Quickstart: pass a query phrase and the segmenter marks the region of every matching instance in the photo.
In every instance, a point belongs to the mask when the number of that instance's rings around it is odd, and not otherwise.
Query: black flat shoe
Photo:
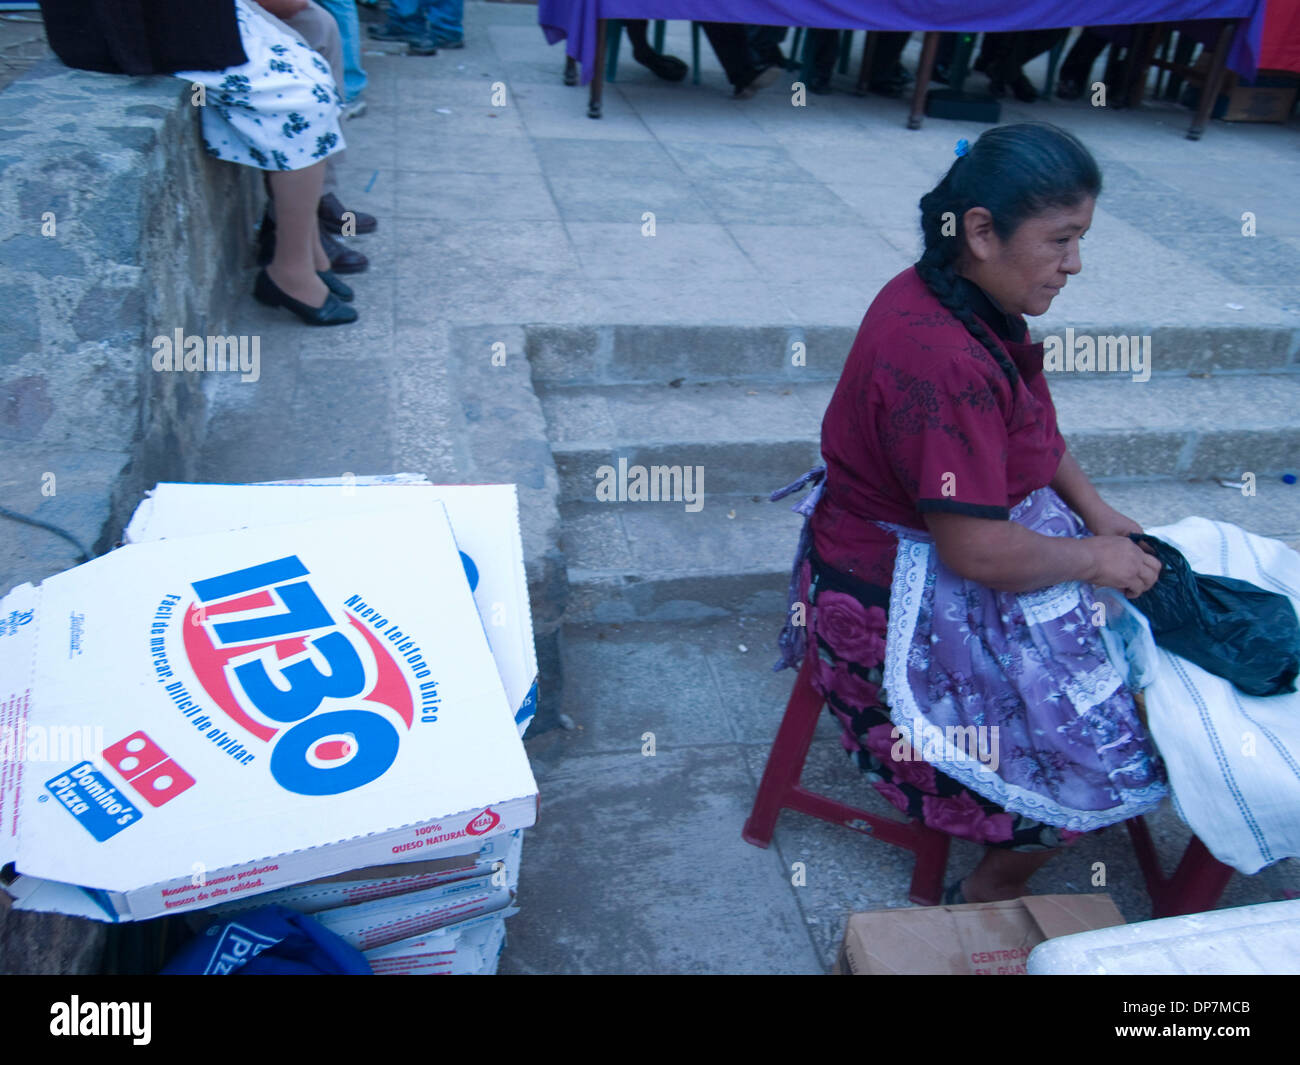
[[[354,298],[354,293],[352,289],[332,272],[333,271],[317,271],[318,275],[327,286],[332,294],[344,302],[352,302]]]
[[[350,323],[358,318],[357,311],[339,301],[332,292],[328,293],[322,306],[317,308],[295,299],[283,292],[269,277],[265,270],[261,270],[257,276],[254,289],[254,298],[268,306],[281,306],[291,311],[307,324],[321,326],[329,326]]]
[[[646,53],[634,53],[634,58],[639,64],[648,68],[660,78],[672,82],[680,82],[685,78],[689,70],[686,64],[677,57],[651,51]]]

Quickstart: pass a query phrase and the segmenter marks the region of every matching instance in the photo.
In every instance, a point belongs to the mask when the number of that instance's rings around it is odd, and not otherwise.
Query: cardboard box
[[[357,871],[278,890],[244,901],[214,908],[213,914],[222,915],[265,905],[281,905],[305,914],[314,914],[327,909],[408,894],[469,879],[494,876],[494,885],[516,890],[523,832],[517,830],[507,834],[513,843],[504,857],[493,855],[472,855],[448,860],[444,863],[417,863],[427,867],[447,864],[446,868],[428,868],[408,873],[399,865],[372,868],[369,872],[378,872],[374,877],[361,877]]]
[[[380,510],[426,506],[429,499],[445,505],[479,615],[522,737],[536,712],[538,672],[514,485],[433,485],[415,474],[246,485],[160,483],[140,503],[123,536],[131,543]]]
[[[1231,71],[1225,73],[1219,96],[1211,111],[1211,118],[1234,122],[1284,123],[1288,120],[1294,108],[1300,85],[1300,77],[1291,72],[1259,70],[1253,80],[1247,82]],[[1202,53],[1187,80],[1190,87],[1186,95],[1185,104],[1191,108],[1197,108],[1209,66],[1210,56]]]
[[[0,709],[25,732],[102,728],[106,747],[34,762],[11,744],[0,768],[0,864],[14,862],[21,877],[7,888],[23,906],[112,920],[132,920],[198,908],[358,868],[463,853],[476,842],[535,823],[536,787],[441,504],[423,492],[398,509],[128,546],[5,597],[2,609],[30,619],[0,639]]]
[[[505,941],[505,919],[517,912],[513,907],[503,911],[474,918],[434,931],[363,952],[375,975],[485,975],[495,973],[500,953]]]
[[[430,932],[466,919],[503,910],[511,904],[511,892],[504,884],[494,883],[491,874],[398,896],[323,910],[312,915],[316,920],[357,948],[364,951]]]
[[[1003,902],[873,911],[850,915],[835,973],[845,975],[1025,975],[1028,956],[1037,944],[1059,936],[1124,924],[1123,917],[1107,894],[1029,896]]]

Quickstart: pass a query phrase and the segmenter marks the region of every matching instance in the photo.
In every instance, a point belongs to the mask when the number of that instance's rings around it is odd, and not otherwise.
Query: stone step
[[[790,502],[756,502],[746,497],[706,497],[704,508],[692,513],[679,503],[570,503],[561,505],[562,543],[570,585],[566,623],[602,623],[691,621],[730,615],[780,615],[785,609],[789,570],[802,519],[788,508]],[[1101,490],[1109,503],[1147,527],[1170,524],[1193,514],[1233,523],[1300,548],[1300,487],[1271,478],[1258,480],[1254,497],[1212,482],[1131,481],[1106,484]]]
[[[526,328],[526,350],[538,384],[621,384],[663,382],[679,377],[708,380],[743,378],[799,381],[837,378],[856,335],[856,327],[607,325],[603,326],[535,326]],[[1300,329],[1267,326],[1157,327],[1119,323],[1066,322],[1062,320],[1031,322],[1030,337],[1039,341],[1050,335],[1066,338],[1066,328],[1073,328],[1076,338],[1086,335],[1151,336],[1151,369],[1155,376],[1213,372],[1250,372],[1300,369]]]
[[[595,501],[601,467],[658,465],[702,468],[707,494],[764,495],[818,463],[820,422],[835,385],[831,382],[686,381],[677,387],[667,385],[554,387],[540,391],[564,502]],[[1300,375],[1282,373],[1155,378],[1123,388],[1102,380],[1071,377],[1052,384],[1059,420],[1072,450],[1089,475],[1098,479],[1139,478],[1204,479],[1295,472],[1300,460]]]

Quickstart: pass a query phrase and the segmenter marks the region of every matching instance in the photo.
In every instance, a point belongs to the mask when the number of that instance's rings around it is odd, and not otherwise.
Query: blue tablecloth
[[[688,20],[859,30],[998,32],[1078,26],[1108,26],[1234,18],[1246,19],[1228,56],[1228,67],[1246,79],[1254,77],[1262,34],[1265,0],[1029,0],[1013,5],[1003,0],[843,0],[538,0],[538,21],[549,43],[567,40],[566,54],[580,62],[583,85],[590,80],[594,69],[597,21],[602,18]]]

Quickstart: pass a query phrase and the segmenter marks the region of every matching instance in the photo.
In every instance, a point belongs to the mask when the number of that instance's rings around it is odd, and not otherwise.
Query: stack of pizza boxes
[[[200,919],[274,902],[310,914],[364,952],[377,973],[493,973],[517,886],[523,829],[536,821],[538,793],[521,740],[536,704],[536,666],[514,486],[435,486],[410,475],[358,479],[349,475],[334,480],[256,485],[160,484],[135,511],[121,548],[72,570],[10,592],[0,610],[0,858],[7,890],[19,907],[121,922],[185,913]]]

